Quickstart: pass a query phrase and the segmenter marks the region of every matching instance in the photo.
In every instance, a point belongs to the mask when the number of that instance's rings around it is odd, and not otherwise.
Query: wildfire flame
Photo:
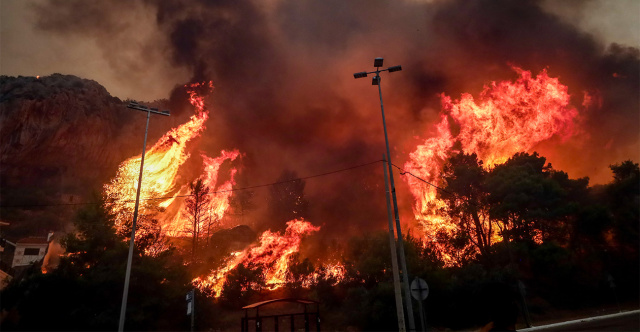
[[[303,236],[308,235],[321,229],[302,219],[296,219],[287,222],[287,228],[283,234],[267,230],[259,237],[259,245],[247,248],[242,251],[232,253],[227,263],[204,278],[197,278],[192,281],[198,288],[211,291],[218,298],[221,294],[223,285],[226,280],[227,273],[241,264],[248,265],[256,265],[262,267],[267,288],[272,290],[280,287],[286,283],[287,272],[289,268],[289,259],[291,255],[299,251],[300,242]],[[345,272],[344,267],[338,264],[326,266],[326,274],[340,281]],[[304,280],[303,285],[308,286],[311,280]],[[313,275],[309,278],[317,278],[317,275]]]
[[[444,162],[451,155],[455,143],[459,143],[464,152],[477,154],[487,168],[505,161],[516,152],[528,151],[538,143],[548,139],[555,135],[565,138],[573,134],[574,121],[578,113],[569,103],[570,97],[565,86],[560,83],[558,79],[549,77],[545,69],[534,78],[529,71],[513,67],[520,77],[514,82],[506,81],[496,82],[486,85],[476,101],[469,93],[464,93],[458,101],[442,94],[441,99],[444,112],[432,138],[427,139],[410,154],[410,160],[404,165],[407,170],[431,183],[441,184],[440,176]],[[414,213],[425,232],[427,241],[433,241],[445,260],[451,260],[451,256],[435,241],[439,232],[450,233],[455,226],[437,211],[445,204],[436,198],[436,189],[412,177],[406,177],[415,200]],[[450,120],[459,128],[459,133],[455,134],[451,131]]]
[[[218,227],[226,211],[229,207],[229,199],[233,193],[232,188],[235,183],[234,177],[237,172],[235,168],[231,169],[230,179],[216,188],[218,177],[218,173],[221,166],[225,161],[234,161],[240,154],[238,150],[228,151],[223,150],[218,158],[212,158],[202,154],[204,169],[202,177],[204,186],[209,190],[211,199],[207,206],[203,208],[206,212],[206,217],[210,220],[202,220],[201,223],[210,222]],[[183,215],[183,205],[181,201],[175,210],[176,212],[173,217],[167,217],[163,227],[164,233],[170,236],[178,236],[185,230],[185,218]],[[179,191],[178,195],[186,191],[186,186]],[[174,200],[173,198],[166,202],[168,207]],[[198,227],[203,227],[203,225],[198,225]]]
[[[151,200],[140,200],[140,214],[162,212],[163,216],[162,233],[171,236],[180,236],[189,224],[183,210],[184,201],[176,198],[187,194],[187,185],[177,188],[176,182],[179,169],[189,157],[187,150],[187,143],[201,134],[209,114],[205,107],[204,99],[195,89],[214,87],[210,84],[194,84],[187,87],[191,103],[195,108],[195,113],[188,122],[168,132],[146,153],[141,193],[141,198],[170,197],[161,201]],[[290,256],[298,251],[302,237],[320,229],[306,221],[297,219],[288,222],[284,235],[267,230],[259,238],[260,246],[253,246],[241,251],[232,253],[224,266],[214,271],[207,277],[194,279],[193,283],[203,290],[208,289],[219,297],[228,272],[242,264],[260,265],[263,269],[267,288],[275,289],[286,283]],[[239,150],[223,151],[215,159],[201,153],[204,169],[200,177],[212,197],[206,208],[209,220],[200,221],[219,224],[228,207],[236,172],[235,168],[230,169],[230,179],[217,187],[219,171],[224,161],[233,161],[240,156]],[[115,178],[103,188],[108,202],[108,206],[116,216],[116,226],[121,227],[130,219],[134,208],[134,200],[138,184],[138,175],[141,157],[137,156],[125,160],[121,165]],[[302,286],[308,286],[322,276],[338,282],[344,278],[345,270],[341,263],[323,265],[322,272],[315,272],[302,281]]]
[[[187,150],[187,143],[200,135],[205,128],[205,123],[209,116],[209,112],[205,107],[204,96],[197,93],[198,89],[206,88],[209,93],[214,86],[210,83],[198,83],[187,85],[190,103],[195,107],[195,113],[188,122],[172,129],[160,138],[145,154],[145,163],[143,172],[139,213],[143,215],[166,210],[175,200],[176,196],[185,194],[187,187],[183,186],[177,190],[177,176],[180,168],[190,156]],[[134,209],[135,197],[138,186],[138,178],[141,159],[140,155],[125,160],[120,166],[115,177],[109,183],[104,186],[104,193],[107,200],[107,204],[116,217],[116,227],[122,227],[126,221],[130,220]],[[203,156],[205,167],[205,177],[207,186],[213,189],[216,184],[218,171],[222,162],[236,159],[240,152],[234,150],[230,152],[223,151],[221,157],[213,158]],[[219,220],[228,206],[228,199],[231,194],[234,170],[232,170],[231,180],[220,187],[225,192],[217,195],[213,200],[216,204],[212,204],[213,212]],[[179,215],[181,204],[178,208],[170,209],[175,213],[165,213],[162,229],[165,234],[174,235],[184,222]],[[145,198],[156,198],[158,197],[170,197],[163,200],[145,200]]]

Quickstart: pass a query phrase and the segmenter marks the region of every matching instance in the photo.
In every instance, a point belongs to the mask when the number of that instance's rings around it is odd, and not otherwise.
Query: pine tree
[[[185,200],[185,209],[186,215],[189,221],[186,232],[192,236],[192,250],[191,255],[193,260],[195,259],[195,255],[198,245],[198,241],[201,234],[201,230],[205,221],[206,217],[207,208],[211,201],[211,198],[209,194],[209,190],[203,182],[201,178],[200,178],[190,184],[190,195]]]

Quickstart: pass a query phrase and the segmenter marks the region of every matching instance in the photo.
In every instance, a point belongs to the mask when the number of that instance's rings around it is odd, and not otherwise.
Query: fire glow
[[[520,77],[514,82],[506,81],[496,82],[486,85],[476,101],[469,93],[463,94],[459,100],[454,100],[443,94],[441,98],[444,111],[432,137],[427,139],[410,154],[410,160],[404,165],[406,170],[432,183],[441,184],[440,176],[445,160],[453,153],[455,143],[459,143],[463,152],[476,153],[486,168],[502,163],[516,152],[527,152],[540,142],[556,136],[566,138],[572,135],[574,123],[578,113],[569,103],[570,97],[565,86],[560,83],[558,79],[549,77],[545,69],[534,78],[531,72],[513,67]],[[415,200],[414,212],[415,216],[425,233],[426,240],[434,243],[446,260],[452,259],[435,240],[439,232],[452,233],[454,226],[439,211],[445,204],[437,198],[435,188],[427,185],[412,177],[406,177]],[[459,127],[459,133],[455,134],[452,130],[452,125]]]
[[[164,211],[162,227],[163,234],[174,235],[185,228],[185,220],[179,216],[183,201],[177,202],[179,206],[175,208],[169,208],[175,201],[176,196],[186,193],[186,185],[177,190],[177,181],[180,168],[190,156],[187,150],[187,143],[200,135],[205,128],[205,123],[209,116],[209,111],[205,108],[204,97],[196,93],[196,89],[208,88],[210,92],[214,85],[210,82],[188,85],[189,101],[195,108],[195,113],[188,122],[172,129],[160,138],[156,143],[145,155],[145,162],[142,180],[141,198],[139,211],[141,215],[158,213]],[[107,199],[108,206],[116,216],[116,227],[122,227],[132,216],[138,184],[138,178],[141,156],[137,156],[125,160],[121,165],[114,179],[104,187],[104,193]],[[205,172],[206,185],[213,190],[216,183],[220,166],[225,160],[235,160],[240,153],[236,150],[229,152],[222,151],[222,157],[212,158],[204,156]],[[235,170],[232,170],[231,180],[221,186],[224,192],[214,197],[212,206],[215,210],[216,217],[221,218],[228,206],[228,200]]]
[[[569,103],[570,98],[566,87],[543,71],[534,77],[529,71],[513,68],[519,76],[515,81],[494,82],[486,86],[476,100],[469,94],[463,94],[458,101],[442,94],[441,99],[444,112],[431,137],[427,139],[411,153],[405,169],[430,182],[438,184],[444,161],[458,148],[468,153],[476,153],[488,168],[505,161],[516,152],[528,151],[538,143],[556,136],[564,138],[571,136],[577,112]],[[177,187],[178,170],[189,157],[186,148],[188,142],[200,135],[209,116],[203,97],[195,92],[196,88],[213,88],[210,83],[189,86],[190,103],[195,107],[195,113],[188,122],[168,132],[150,149],[143,177],[142,197],[169,197],[161,201],[144,200],[141,205],[141,214],[159,211],[162,215],[162,233],[171,236],[181,236],[189,225],[183,209],[184,201],[177,197],[187,194],[187,186]],[[274,290],[290,282],[288,275],[291,255],[299,251],[301,239],[321,229],[304,220],[296,219],[288,222],[284,234],[268,230],[261,234],[258,243],[243,250],[232,253],[224,264],[207,275],[193,279],[193,285],[219,298],[229,272],[241,265],[261,271],[267,289]],[[435,189],[407,176],[411,191],[416,200],[414,214],[425,235],[425,240],[434,243],[444,261],[455,262],[455,253],[448,252],[436,240],[439,233],[452,234],[456,227],[440,210],[445,204],[437,198]],[[235,161],[241,154],[238,150],[222,151],[215,159],[202,153],[203,173],[199,176],[213,197],[208,205],[208,224],[215,223],[218,227],[228,208],[237,169],[231,168],[228,181],[217,185],[222,163]],[[139,155],[123,162],[117,175],[104,189],[120,226],[131,217],[140,161]],[[345,269],[340,263],[324,265],[301,281],[302,286],[308,287],[322,275],[338,282],[344,279]],[[494,228],[493,239],[500,239]]]
[[[195,113],[188,122],[167,132],[146,154],[142,185],[140,211],[141,215],[159,213],[162,220],[161,230],[164,235],[173,236],[181,236],[190,227],[188,219],[184,214],[184,201],[177,197],[187,195],[187,186],[183,185],[177,190],[177,177],[180,168],[190,156],[187,152],[187,143],[201,134],[209,114],[205,107],[204,97],[197,94],[194,89],[203,87],[214,88],[209,84],[194,84],[189,86],[190,103],[195,107]],[[216,296],[220,296],[227,274],[240,264],[263,267],[267,289],[275,289],[285,284],[291,255],[298,252],[302,237],[321,229],[304,220],[292,220],[287,223],[287,228],[284,234],[275,233],[268,230],[261,235],[259,241],[260,245],[249,247],[243,251],[232,253],[224,266],[212,271],[207,277],[194,279],[193,283],[203,290],[207,289]],[[205,208],[208,219],[199,222],[219,225],[225,213],[228,209],[237,170],[233,167],[230,171],[229,180],[218,186],[219,171],[223,162],[236,160],[241,154],[238,150],[226,151],[222,150],[219,157],[212,158],[202,153],[203,172],[200,176],[212,199]],[[132,217],[141,157],[137,156],[126,160],[121,165],[116,176],[105,188],[108,206],[116,216],[116,227],[123,228]],[[338,281],[344,277],[344,267],[339,264],[329,264],[324,267],[323,276]],[[303,286],[307,286],[320,276],[317,271],[302,282]],[[168,197],[161,200],[145,200],[145,198]]]
[[[296,219],[288,222],[284,234],[277,233],[267,230],[260,236],[259,245],[247,248],[242,251],[232,253],[227,263],[222,267],[211,272],[207,277],[194,279],[193,283],[202,290],[211,290],[216,297],[220,296],[228,272],[242,264],[250,267],[257,266],[262,268],[266,286],[271,291],[284,285],[287,281],[287,273],[289,269],[289,259],[293,253],[298,252],[302,237],[317,231],[321,228],[301,219]],[[326,274],[339,282],[344,277],[344,266],[337,264],[326,266]],[[303,286],[307,286],[318,276],[317,272],[309,276],[309,280],[302,281]]]

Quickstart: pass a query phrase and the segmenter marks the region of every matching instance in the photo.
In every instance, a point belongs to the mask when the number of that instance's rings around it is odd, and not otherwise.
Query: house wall
[[[20,266],[29,265],[43,258],[45,255],[48,244],[47,243],[43,244],[17,244],[16,247],[12,264],[12,267]],[[38,249],[38,255],[30,254],[29,253],[36,250],[33,249]],[[25,250],[26,250],[28,255],[25,255]]]

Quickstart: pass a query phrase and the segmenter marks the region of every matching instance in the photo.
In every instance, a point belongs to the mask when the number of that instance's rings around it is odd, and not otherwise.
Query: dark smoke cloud
[[[215,156],[220,149],[238,148],[246,154],[248,164],[242,174],[253,183],[273,182],[284,169],[294,170],[302,176],[380,159],[384,148],[377,92],[368,79],[354,80],[350,74],[371,68],[372,57],[385,56],[386,65],[402,64],[405,71],[383,76],[383,89],[395,164],[401,165],[438,119],[441,92],[458,99],[462,92],[477,93],[490,81],[516,78],[510,64],[537,73],[544,68],[570,88],[574,104],[583,115],[583,132],[572,141],[556,146],[549,143],[539,146],[557,168],[569,171],[571,176],[595,175],[601,183],[608,181],[606,165],[628,158],[638,160],[639,106],[639,50],[619,45],[605,45],[543,9],[539,1],[488,0],[420,1],[212,1],[147,0],[143,1],[51,1],[38,8],[40,27],[54,34],[81,34],[95,37],[97,44],[111,47],[125,35],[135,33],[135,28],[120,24],[119,15],[139,15],[142,11],[155,13],[155,27],[162,37],[156,45],[150,43],[131,47],[135,54],[154,52],[165,55],[174,65],[186,68],[191,72],[191,81],[213,80],[216,89],[209,100],[213,113],[200,148]],[[380,166],[369,166],[355,172],[308,181],[306,188],[313,222],[323,224],[328,230],[350,234],[355,230],[384,227],[386,218]],[[401,179],[396,179],[406,223],[410,218],[412,202]],[[581,106],[583,91],[598,92],[603,102],[601,108]],[[171,94],[172,106],[186,105],[184,88],[177,87]],[[114,69],[126,74],[130,69],[117,64],[122,54],[113,52]]]
[[[458,64],[464,63],[467,82],[461,87],[463,91],[473,90],[468,81],[477,89],[481,87],[480,80],[493,80],[505,74],[504,69],[506,64],[513,64],[534,72],[547,68],[551,76],[559,77],[561,82],[568,86],[575,106],[581,109],[584,132],[573,141],[574,145],[565,151],[556,147],[546,148],[553,154],[559,165],[572,171],[574,176],[594,175],[599,182],[609,181],[608,163],[620,162],[623,158],[639,158],[640,107],[638,95],[640,78],[639,54],[637,49],[618,45],[603,45],[591,36],[580,32],[557,17],[549,14],[542,9],[537,1],[459,1],[445,2],[440,6],[431,23],[440,36],[444,36],[441,41],[444,48],[457,54],[453,61]],[[580,108],[584,91],[597,92],[602,99],[602,107]],[[585,3],[574,2],[577,8]],[[454,96],[453,89],[449,93]]]

